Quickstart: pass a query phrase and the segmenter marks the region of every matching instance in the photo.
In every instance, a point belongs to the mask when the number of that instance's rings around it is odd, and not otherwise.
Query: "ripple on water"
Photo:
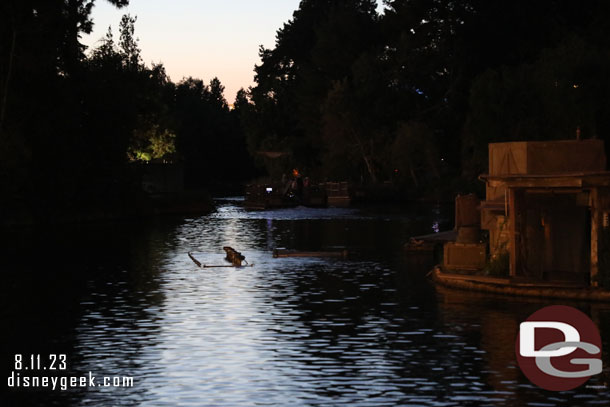
[[[82,405],[112,405],[135,400],[142,405],[221,406],[273,405],[318,406],[386,406],[407,405],[438,406],[469,405],[569,405],[574,402],[593,405],[601,396],[610,396],[607,389],[590,396],[573,392],[551,399],[529,385],[516,369],[507,369],[513,362],[513,350],[495,345],[494,335],[514,336],[512,330],[498,332],[493,322],[505,309],[444,304],[421,274],[408,269],[400,260],[363,256],[350,260],[272,258],[270,250],[278,244],[312,245],[307,239],[325,240],[329,246],[345,243],[368,245],[371,237],[348,233],[364,220],[380,246],[386,245],[387,220],[348,209],[292,209],[249,213],[227,200],[211,215],[185,220],[170,233],[171,246],[164,243],[144,274],[124,273],[104,286],[95,285],[86,301],[81,302],[82,316],[77,328],[77,370],[134,376],[135,389],[109,392],[89,392],[77,402]],[[222,247],[228,245],[238,248],[255,267],[198,269],[185,254],[191,250],[204,265],[224,264]],[[517,312],[506,323],[517,322],[522,315]]]

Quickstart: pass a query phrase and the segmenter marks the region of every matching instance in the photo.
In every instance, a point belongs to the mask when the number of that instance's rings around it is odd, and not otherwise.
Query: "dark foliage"
[[[573,138],[577,127],[585,137],[607,137],[607,80],[608,26],[604,23],[610,14],[610,7],[601,0],[575,1],[543,0],[534,2],[522,0],[507,2],[492,0],[442,1],[416,0],[386,0],[384,13],[378,16],[371,1],[303,1],[289,22],[279,29],[274,49],[260,49],[261,64],[256,67],[256,85],[250,93],[252,116],[246,127],[250,150],[278,150],[291,153],[295,163],[325,178],[365,180],[376,182],[391,180],[410,187],[436,186],[438,177],[448,182],[461,176],[473,181],[486,167],[487,143],[494,141]]]
[[[142,61],[135,31],[136,18],[126,15],[119,23],[120,35],[116,42],[110,30],[100,46],[86,55],[85,48],[79,41],[80,35],[92,31],[90,13],[95,1],[79,0],[18,0],[8,0],[0,4],[0,207],[7,218],[19,221],[45,221],[71,214],[77,219],[94,213],[109,216],[133,213],[145,197],[142,190],[138,163],[153,159],[184,163],[189,186],[199,188],[213,183],[240,182],[248,176],[249,162],[238,118],[230,112],[222,94],[224,87],[214,78],[208,87],[201,85],[197,95],[196,80],[190,79],[176,85],[169,80],[162,65],[147,66]],[[119,7],[128,4],[127,0],[112,0]]]
[[[488,142],[513,140],[573,138],[577,128],[584,137],[607,138],[610,131],[608,106],[610,55],[609,4],[601,0],[548,0],[530,1],[468,0],[464,1],[386,0],[384,14],[377,14],[375,0],[302,0],[292,19],[279,28],[273,49],[260,49],[261,63],[255,67],[255,87],[239,92],[233,110],[229,109],[220,81],[187,78],[176,84],[169,80],[162,65],[145,66],[135,36],[135,18],[126,15],[119,24],[121,34],[116,42],[109,34],[100,47],[87,54],[79,41],[80,35],[91,31],[93,0],[5,0],[0,5],[0,205],[6,213],[43,218],[78,208],[121,208],[138,198],[140,181],[133,162],[152,160],[183,162],[187,187],[197,189],[237,184],[256,174],[249,158],[254,157],[273,176],[279,177],[290,167],[316,178],[376,183],[389,181],[418,193],[448,185],[464,185],[486,169]],[[128,0],[111,0],[119,8]],[[281,166],[268,157],[283,157]]]

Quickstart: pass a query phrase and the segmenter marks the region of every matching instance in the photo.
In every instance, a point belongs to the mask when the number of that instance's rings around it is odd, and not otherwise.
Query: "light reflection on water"
[[[437,406],[485,405],[594,405],[609,398],[608,390],[583,389],[554,394],[532,387],[519,371],[514,360],[514,340],[518,323],[546,303],[519,301],[434,288],[424,277],[426,270],[414,268],[399,255],[400,243],[411,233],[426,233],[439,214],[361,212],[355,209],[295,209],[247,213],[228,200],[212,215],[184,220],[162,232],[154,228],[129,240],[129,260],[110,258],[99,271],[107,276],[88,276],[74,328],[74,344],[69,354],[73,371],[109,375],[133,375],[136,385],[130,389],[92,389],[69,392],[69,396],[49,394],[41,405],[243,406],[255,405],[294,406],[381,406],[412,405]],[[272,258],[270,250],[276,247],[315,249],[337,246],[355,248],[350,259]],[[225,244],[239,249],[254,267],[198,269],[185,254],[190,250],[204,264],[222,264]],[[605,306],[584,306],[600,326],[609,326],[610,310]],[[592,379],[590,383],[599,386],[609,379],[607,374]],[[60,331],[53,340],[59,343],[68,332]],[[608,332],[602,331],[604,346],[608,350]]]

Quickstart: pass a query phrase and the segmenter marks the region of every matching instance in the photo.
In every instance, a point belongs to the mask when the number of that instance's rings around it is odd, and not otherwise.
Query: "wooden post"
[[[508,196],[509,242],[510,274],[509,272],[510,277],[515,277],[517,274],[519,249],[518,251],[520,233],[519,232],[519,227],[517,223],[517,206],[516,191],[510,188],[506,188],[506,192]]]
[[[601,223],[603,215],[599,197],[599,188],[592,188],[590,195],[591,225],[591,231],[590,274],[590,281],[592,286],[598,286],[597,278],[599,270],[599,238],[601,227]]]

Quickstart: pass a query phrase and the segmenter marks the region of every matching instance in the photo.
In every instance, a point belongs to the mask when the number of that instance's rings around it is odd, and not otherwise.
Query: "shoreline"
[[[77,224],[84,224],[152,218],[159,216],[187,214],[205,214],[214,210],[215,206],[211,197],[207,191],[190,191],[185,193],[175,194],[152,195],[144,198],[128,200],[124,206],[110,205],[106,207],[98,206],[93,206],[77,208],[36,208],[32,209],[24,208],[17,208],[7,209],[8,214],[0,218],[0,225],[7,227],[26,227],[50,225]]]

